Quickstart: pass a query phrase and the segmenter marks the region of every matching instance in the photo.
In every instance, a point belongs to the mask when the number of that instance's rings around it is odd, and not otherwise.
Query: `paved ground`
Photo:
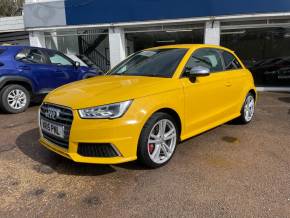
[[[290,93],[261,93],[255,119],[252,123],[246,126],[231,124],[224,125],[180,144],[174,157],[168,165],[156,170],[146,170],[134,163],[112,166],[77,164],[56,155],[39,145],[37,141],[39,136],[36,123],[37,117],[37,107],[30,108],[26,113],[18,115],[0,115],[0,217],[61,217],[68,216],[79,217],[83,216],[106,217],[237,217],[290,217]]]

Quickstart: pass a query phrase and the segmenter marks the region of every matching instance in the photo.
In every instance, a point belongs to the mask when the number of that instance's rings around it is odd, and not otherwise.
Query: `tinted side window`
[[[222,53],[224,60],[225,65],[225,69],[228,70],[241,69],[242,67],[238,60],[236,59],[234,55],[230,54],[229,52],[223,51]]]
[[[15,57],[16,60],[20,60],[21,62],[21,60],[25,61],[27,58],[28,52],[29,54],[29,49],[26,48],[17,53],[17,55]]]
[[[46,59],[44,54],[38,49],[37,49],[31,48],[33,49],[24,49],[15,56],[16,60],[18,60],[30,63],[39,64],[46,64]]]
[[[210,71],[211,72],[216,72],[223,71],[223,66],[221,57],[218,51],[214,49],[200,49],[193,53],[186,66],[187,69],[192,69],[190,68],[201,66],[208,68]]]
[[[49,51],[48,54],[49,57],[48,57],[51,63],[53,64],[67,66],[72,66],[73,64],[71,60],[63,55],[57,52],[53,52]]]

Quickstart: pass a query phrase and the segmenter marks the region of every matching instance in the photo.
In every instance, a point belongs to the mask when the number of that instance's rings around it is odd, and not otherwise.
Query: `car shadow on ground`
[[[278,98],[279,100],[286,103],[290,103],[290,97],[282,97]]]
[[[56,171],[57,173],[67,175],[90,176],[97,176],[112,173],[116,171],[114,168],[109,165],[102,165],[90,164],[76,163],[72,161],[54,153],[45,148],[38,142],[39,138],[39,130],[36,128],[23,133],[17,137],[16,142],[17,147],[27,156],[38,163],[34,168],[39,171],[44,173],[52,171]]]
[[[35,107],[39,107],[42,103],[43,98],[35,100],[34,99],[32,100],[31,101],[28,107],[28,109],[31,108]],[[0,109],[0,115],[10,115],[10,114]],[[24,113],[26,112],[21,112]]]
[[[128,170],[139,171],[137,170],[145,171],[149,171],[153,169],[147,167],[143,165],[137,161],[133,161],[133,162],[124,163],[116,165],[116,167],[122,168]]]

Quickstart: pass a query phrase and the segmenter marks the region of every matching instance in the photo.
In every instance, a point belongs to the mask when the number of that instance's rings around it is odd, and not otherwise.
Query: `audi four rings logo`
[[[59,118],[60,114],[60,110],[53,108],[47,108],[47,110],[45,112],[45,116],[50,119],[55,120],[58,118]]]

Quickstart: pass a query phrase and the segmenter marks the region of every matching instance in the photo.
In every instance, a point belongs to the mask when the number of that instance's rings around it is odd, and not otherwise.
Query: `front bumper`
[[[127,157],[122,156],[109,158],[88,157],[84,157],[75,152],[71,152],[56,145],[55,145],[44,138],[43,137],[40,139],[40,143],[46,147],[48,149],[64,157],[72,160],[76,162],[86,163],[99,164],[116,164],[128,162],[133,161],[137,159],[137,156]]]
[[[47,139],[41,134],[40,143],[50,150],[76,162],[102,164],[116,164],[137,160],[137,147],[140,134],[143,124],[138,121],[137,114],[129,113],[122,118],[110,120],[104,119],[81,119],[76,111],[73,111],[74,118],[70,132],[68,149],[64,148],[53,143]],[[111,144],[117,152],[118,155],[114,157],[89,157],[83,156],[78,153],[78,146],[82,143],[89,143],[99,144],[106,143]]]

